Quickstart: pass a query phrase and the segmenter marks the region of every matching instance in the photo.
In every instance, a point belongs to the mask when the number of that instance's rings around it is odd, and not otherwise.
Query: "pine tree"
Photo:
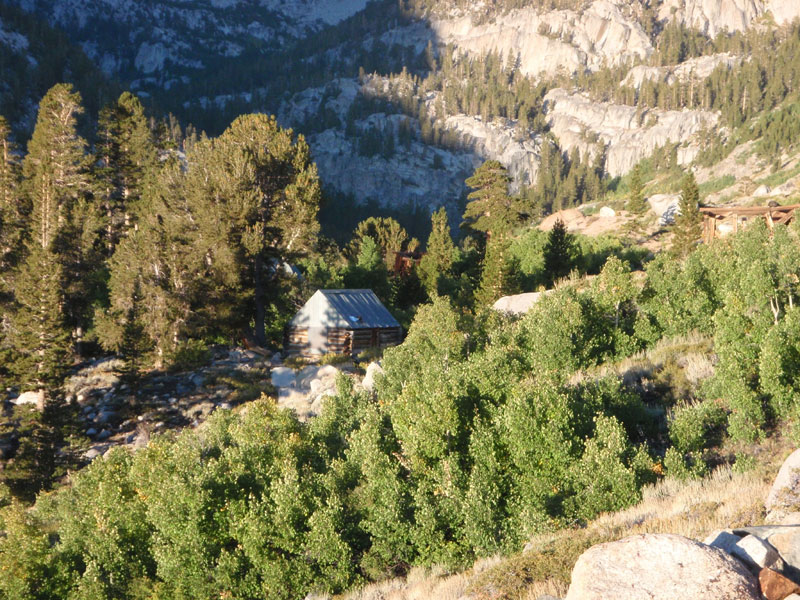
[[[634,213],[641,213],[645,211],[647,206],[644,194],[644,185],[642,179],[641,167],[638,163],[632,171],[630,185],[630,193],[628,203],[628,210]]]
[[[3,296],[10,293],[12,289],[11,277],[12,271],[22,256],[24,248],[25,224],[27,210],[23,203],[23,198],[20,188],[21,179],[19,165],[16,158],[15,148],[10,138],[10,129],[4,118],[0,116],[0,302],[3,302]]]
[[[105,240],[108,254],[111,254],[121,235],[133,226],[144,188],[151,184],[156,172],[157,154],[155,143],[141,104],[137,97],[125,91],[118,100],[101,111],[98,124],[98,182],[101,192],[105,217]]]
[[[215,292],[222,302],[230,303],[232,296],[224,290],[244,290],[231,324],[241,330],[252,327],[255,340],[262,345],[266,344],[265,329],[268,303],[279,293],[279,270],[273,267],[279,262],[296,260],[313,250],[319,228],[317,217],[321,192],[315,165],[310,161],[310,150],[303,137],[279,127],[274,117],[255,114],[238,117],[219,138],[198,143],[190,155],[186,197],[198,226],[196,252],[206,261],[209,277],[219,282]]]
[[[503,296],[514,292],[516,287],[514,279],[515,265],[509,259],[509,242],[507,236],[496,236],[488,240],[482,267],[481,278],[479,286],[475,293],[475,301],[477,306],[486,306],[490,305]]]
[[[9,342],[16,350],[17,360],[13,368],[24,387],[43,393],[46,403],[51,403],[58,395],[58,390],[69,362],[70,350],[70,338],[63,314],[63,273],[57,254],[33,241],[29,246],[28,255],[15,279],[15,294],[17,309],[12,317],[9,332]]]
[[[345,273],[345,283],[347,287],[361,289],[371,289],[384,303],[389,301],[390,290],[387,269],[381,257],[380,251],[376,243],[371,237],[367,236],[363,240],[357,260]]]
[[[448,281],[452,275],[452,267],[455,256],[455,248],[450,233],[446,210],[442,207],[431,215],[432,229],[427,242],[426,252],[420,262],[420,277],[429,296],[445,293]]]
[[[90,187],[84,140],[77,135],[76,118],[82,111],[79,95],[68,84],[58,84],[49,90],[40,103],[37,121],[23,166],[26,192],[32,204],[30,235],[27,246],[28,257],[20,268],[15,285],[15,293],[18,309],[14,317],[9,341],[25,359],[20,374],[27,384],[46,393],[50,400],[66,366],[69,353],[69,326],[73,327],[78,343],[83,332],[86,282],[81,279],[83,248],[87,238],[83,216],[87,211],[85,196]]]
[[[99,341],[107,350],[129,355],[138,368],[145,348],[154,350],[153,363],[157,369],[168,365],[171,356],[189,338],[197,333],[198,322],[207,302],[213,304],[213,298],[208,298],[205,291],[211,283],[206,275],[207,257],[197,251],[195,218],[187,211],[183,170],[177,158],[173,156],[166,161],[156,178],[154,185],[146,190],[141,199],[143,210],[136,229],[122,239],[109,262],[109,308],[96,314],[95,320]],[[231,273],[231,277],[238,277],[239,273]]]
[[[547,242],[544,249],[544,264],[545,272],[550,282],[554,282],[558,279],[568,275],[572,267],[575,257],[576,252],[572,234],[567,233],[567,227],[561,219],[557,220],[549,234]]]
[[[140,281],[137,277],[134,283],[130,299],[130,304],[122,328],[120,345],[119,349],[125,363],[125,375],[129,378],[135,378],[141,366],[144,355],[152,348],[152,344],[147,335],[144,323],[144,313],[142,305],[142,295]]]
[[[472,176],[466,180],[466,185],[474,190],[467,196],[470,200],[465,209],[463,226],[474,231],[484,233],[489,238],[494,234],[500,235],[509,232],[520,219],[520,214],[517,201],[509,195],[508,189],[510,182],[510,178],[505,167],[497,161],[489,160],[478,167]]]
[[[679,257],[684,257],[692,251],[697,241],[702,236],[702,216],[699,210],[699,189],[693,173],[688,172],[683,179],[679,204],[679,215],[677,215],[672,229],[674,234],[672,252]]]
[[[370,217],[358,224],[353,234],[351,241],[345,251],[346,256],[354,260],[359,254],[364,237],[371,237],[378,247],[387,268],[394,264],[395,253],[402,251],[408,242],[408,235],[405,229],[394,219],[390,217]]]

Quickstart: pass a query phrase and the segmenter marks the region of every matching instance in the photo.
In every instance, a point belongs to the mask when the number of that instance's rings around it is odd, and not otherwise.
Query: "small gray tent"
[[[399,344],[402,337],[402,327],[382,304],[371,289],[345,289],[341,290],[318,290],[306,303],[288,324],[285,333],[285,349],[288,354],[299,354],[310,356],[331,353],[356,355],[367,348],[383,348]]]

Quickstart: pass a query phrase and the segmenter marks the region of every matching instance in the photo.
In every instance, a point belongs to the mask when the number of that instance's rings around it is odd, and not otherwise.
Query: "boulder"
[[[526,313],[545,296],[555,291],[551,289],[540,292],[532,292],[501,297],[493,305],[493,309],[499,312],[503,312],[512,315],[521,315]]]
[[[659,226],[665,226],[674,222],[675,217],[679,212],[679,208],[680,194],[657,194],[649,197],[647,200],[652,210],[659,218]]]
[[[750,534],[742,538],[735,544],[731,550],[731,554],[740,560],[747,566],[756,573],[765,568],[775,568],[782,571],[784,564],[777,550],[768,542],[754,535]]]
[[[93,447],[88,450],[88,451],[84,453],[84,457],[89,460],[92,460],[101,454],[100,450],[97,450],[99,449]]]
[[[611,218],[616,216],[616,212],[610,207],[604,206],[597,212],[597,216],[601,218]]]
[[[95,419],[97,423],[102,425],[110,422],[116,419],[116,413],[112,411],[101,411]]]
[[[766,185],[760,185],[753,193],[753,197],[762,197],[769,196],[771,192],[771,188]]]
[[[722,551],[678,535],[668,534],[640,534],[617,541],[594,546],[580,556],[572,572],[572,580],[566,600],[670,600],[678,598],[689,600],[713,598],[717,600],[755,600],[761,598],[755,577],[740,563]]]
[[[785,526],[776,529],[768,538],[768,542],[777,550],[784,561],[794,568],[800,569],[800,527],[796,526]]]
[[[21,394],[15,399],[11,401],[16,405],[21,405],[30,404],[35,406],[41,411],[44,407],[44,401],[45,399],[43,391],[29,391]]]
[[[800,509],[800,449],[793,452],[783,463],[777,475],[769,492],[765,505],[767,513],[767,520],[771,522],[778,522],[789,513]]]
[[[294,387],[296,384],[295,373],[291,368],[285,367],[276,367],[271,370],[271,381],[272,385],[278,388],[285,387]]]
[[[376,376],[381,375],[385,372],[379,362],[372,362],[367,366],[364,379],[362,381],[362,385],[366,390],[370,392],[374,391],[375,381]]]
[[[738,535],[729,530],[718,530],[706,537],[703,541],[703,543],[727,552],[729,554],[733,554],[733,550],[736,545],[743,537]]]
[[[784,576],[772,569],[764,568],[759,573],[759,584],[763,595],[769,600],[783,600],[789,595],[800,592],[800,586]]]

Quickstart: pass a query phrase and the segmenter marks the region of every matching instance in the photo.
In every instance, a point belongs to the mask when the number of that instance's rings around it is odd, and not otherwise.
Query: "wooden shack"
[[[800,204],[782,206],[776,204],[767,206],[702,207],[700,207],[704,219],[703,240],[707,244],[718,238],[734,233],[747,226],[757,219],[764,219],[770,230],[777,224],[789,224],[794,218],[796,209],[800,208]]]
[[[299,354],[305,356],[317,356],[328,353],[356,355],[369,348],[383,348],[399,344],[402,340],[402,327],[382,304],[371,289],[346,289],[341,290],[319,290],[310,298],[289,323],[285,331],[284,345],[287,354]]]

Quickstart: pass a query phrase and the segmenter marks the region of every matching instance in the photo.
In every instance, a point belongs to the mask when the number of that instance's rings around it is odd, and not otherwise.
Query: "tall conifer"
[[[684,177],[682,184],[679,205],[679,215],[676,216],[673,228],[674,235],[672,249],[673,253],[680,257],[688,255],[702,235],[702,216],[699,210],[699,189],[693,173],[689,172]]]
[[[107,250],[110,255],[122,234],[133,226],[144,188],[152,183],[156,173],[157,153],[153,137],[139,99],[129,92],[124,92],[117,101],[104,108],[100,113],[98,125],[98,181],[105,215],[105,234]]]
[[[58,84],[49,90],[40,103],[37,121],[23,166],[25,189],[32,206],[27,258],[20,268],[15,287],[15,294],[18,306],[10,333],[10,342],[25,358],[20,370],[21,377],[29,386],[52,395],[66,366],[66,360],[69,355],[69,323],[77,330],[79,340],[82,327],[83,282],[73,276],[81,272],[83,253],[79,250],[84,246],[83,217],[87,211],[85,196],[90,186],[84,140],[77,135],[76,118],[81,113],[80,96],[67,84]]]
[[[96,315],[98,337],[105,348],[122,354],[130,368],[140,368],[145,351],[154,351],[153,363],[158,369],[166,364],[170,356],[183,342],[196,333],[201,305],[209,300],[199,292],[207,258],[192,245],[198,230],[187,208],[184,195],[184,175],[176,157],[166,160],[154,183],[142,196],[142,205],[146,206],[136,228],[120,241],[109,263],[109,293],[110,307]]]
[[[0,303],[4,295],[11,292],[10,273],[22,256],[26,210],[20,188],[20,170],[15,148],[10,138],[10,129],[5,119],[0,116]]]
[[[635,213],[641,213],[645,211],[647,206],[644,194],[644,184],[642,178],[641,168],[638,163],[634,168],[631,175],[629,200],[628,201],[628,210]]]
[[[436,294],[444,294],[443,284],[452,275],[452,266],[455,256],[455,248],[451,236],[446,212],[443,207],[432,214],[431,218],[432,230],[427,242],[426,252],[420,263],[420,277],[426,290],[431,297]]]
[[[485,233],[489,237],[494,234],[508,233],[521,217],[517,201],[509,195],[510,178],[506,169],[502,164],[494,160],[489,160],[482,164],[466,182],[467,186],[474,189],[467,197],[471,200],[467,205],[463,216],[464,226],[474,231]]]
[[[572,267],[576,252],[575,246],[572,235],[568,233],[566,226],[562,220],[558,219],[549,234],[547,242],[544,249],[544,264],[545,272],[550,282],[554,282],[558,279],[568,275]]]

